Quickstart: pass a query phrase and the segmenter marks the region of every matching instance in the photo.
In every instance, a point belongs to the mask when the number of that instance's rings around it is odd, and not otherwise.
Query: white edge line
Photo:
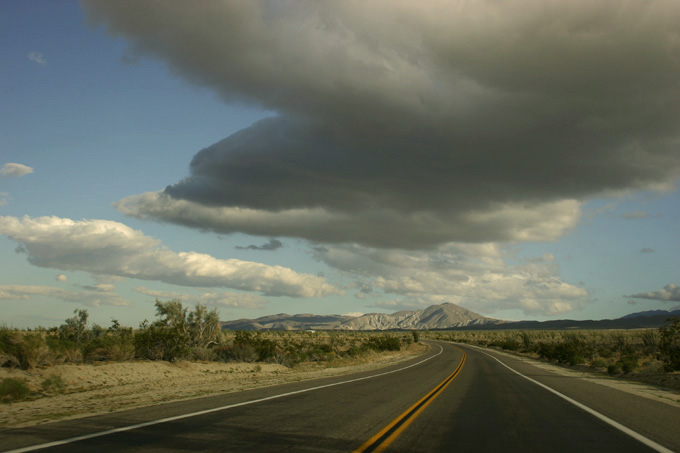
[[[399,369],[364,377],[319,386],[285,393],[215,408],[205,410],[161,419],[89,434],[41,444],[6,451],[5,453],[19,453],[26,452],[63,445],[80,441],[128,431],[159,424],[207,414],[232,408],[254,404],[261,402],[285,397],[349,383],[370,379],[402,371],[421,364],[436,357],[442,353],[443,349],[441,345],[436,345],[440,347],[439,352],[421,361]]]
[[[501,361],[496,357],[482,350],[482,347],[466,344],[464,345],[477,349],[482,353],[492,358],[511,371],[537,385],[547,390],[574,405],[630,436],[642,443],[658,452],[665,453],[674,453],[674,452],[646,437],[606,416],[583,404],[555,390],[550,387],[527,376],[517,371]]]

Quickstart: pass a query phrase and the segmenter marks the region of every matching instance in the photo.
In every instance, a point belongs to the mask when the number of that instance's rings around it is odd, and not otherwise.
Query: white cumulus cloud
[[[324,246],[315,248],[315,256],[330,266],[345,272],[361,282],[359,286],[363,292],[369,292],[366,287],[381,291],[386,295],[394,295],[398,298],[374,301],[373,306],[390,309],[421,309],[429,305],[452,302],[473,310],[487,314],[506,309],[519,309],[527,314],[554,315],[566,313],[585,306],[588,300],[588,292],[584,289],[566,282],[559,277],[559,271],[552,255],[548,255],[514,265],[507,265],[504,249],[499,244],[457,244],[449,243],[432,252],[403,251],[374,249],[358,246]]]
[[[98,274],[165,282],[179,285],[199,287],[225,287],[245,291],[252,291],[272,296],[319,297],[341,292],[322,278],[312,275],[298,273],[289,268],[233,259],[218,259],[206,254],[194,252],[174,252],[163,246],[160,241],[118,222],[103,220],[74,220],[55,217],[24,218],[0,217],[0,232],[19,244],[28,256],[29,263],[37,266],[65,270],[77,270]]]
[[[5,163],[0,171],[0,176],[5,177],[19,177],[23,176],[27,174],[33,173],[34,169],[25,165],[17,163]]]

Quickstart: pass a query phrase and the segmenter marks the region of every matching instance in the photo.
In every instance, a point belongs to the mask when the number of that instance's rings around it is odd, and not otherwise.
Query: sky
[[[680,306],[680,127],[680,4],[675,0],[591,0],[423,1],[377,0],[369,2],[234,0],[207,2],[118,0],[50,1],[0,1],[0,322],[12,327],[56,326],[79,309],[87,309],[92,321],[107,327],[113,318],[130,327],[155,316],[154,301],[175,299],[218,309],[222,321],[284,313],[345,314],[390,313],[449,302],[498,319],[609,319],[640,311]]]

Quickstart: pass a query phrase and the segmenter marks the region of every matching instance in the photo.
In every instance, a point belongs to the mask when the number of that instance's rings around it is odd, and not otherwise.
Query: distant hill
[[[617,319],[591,320],[572,320],[528,321],[508,322],[500,324],[490,325],[484,327],[480,329],[492,330],[502,329],[513,330],[556,330],[579,329],[623,329],[656,328],[666,325],[668,319],[674,316],[680,316],[680,309],[671,311],[663,310],[656,310],[640,312],[627,315]],[[470,326],[461,328],[465,330],[479,329],[474,326]]]
[[[222,329],[237,330],[306,330],[310,329],[315,330],[330,330],[335,329],[344,321],[351,320],[353,317],[338,315],[325,315],[301,314],[291,315],[282,313],[276,315],[266,316],[255,319],[242,319],[231,321],[225,321],[221,322]]]
[[[221,322],[222,328],[232,330],[356,330],[360,331],[389,330],[507,330],[513,329],[522,330],[610,329],[656,328],[665,325],[669,317],[680,316],[680,309],[670,311],[662,310],[654,310],[635,313],[616,319],[594,320],[564,320],[538,321],[503,321],[483,316],[452,303],[446,303],[439,305],[433,305],[423,310],[409,311],[401,311],[391,314],[372,313],[358,316],[298,314],[290,315],[285,313],[261,317],[256,319],[243,319]]]
[[[667,310],[653,310],[633,313],[625,316],[619,319],[627,319],[639,317],[643,317],[666,316],[666,317],[673,316],[680,316],[680,307],[679,309]]]
[[[495,319],[486,317],[451,303],[445,303],[440,305],[433,305],[423,310],[411,311],[402,311],[391,314],[368,314],[345,321],[341,325],[341,329],[356,330],[390,330],[394,329],[417,330],[453,328],[474,325],[483,325],[502,322]]]
[[[298,314],[294,315],[282,314],[267,316],[255,319],[241,319],[233,321],[226,321],[221,323],[223,329],[236,330],[303,330],[307,329],[318,330],[405,330],[448,329],[474,325],[478,326],[503,322],[495,319],[486,317],[451,303],[446,303],[439,305],[433,305],[423,310],[409,311],[402,311],[391,314],[372,313],[357,317],[337,315],[329,315],[323,316],[308,314]]]

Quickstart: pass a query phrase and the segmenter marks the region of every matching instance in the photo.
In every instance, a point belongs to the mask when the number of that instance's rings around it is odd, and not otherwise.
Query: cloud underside
[[[193,84],[212,88],[228,102],[249,102],[275,113],[194,155],[188,176],[154,195],[144,194],[123,199],[118,208],[129,214],[224,232],[234,231],[271,236],[294,236],[329,242],[353,242],[376,247],[430,247],[454,241],[552,240],[564,234],[579,220],[579,203],[591,197],[632,191],[671,189],[679,174],[680,53],[680,3],[670,0],[624,2],[614,5],[604,0],[549,1],[407,2],[226,1],[198,8],[181,1],[152,2],[88,0],[83,3],[89,19],[131,42],[130,54],[158,56],[176,74]],[[202,220],[191,220],[198,211]]]
[[[118,222],[101,220],[86,220],[76,221],[55,217],[30,218],[26,216],[20,219],[13,217],[0,217],[0,232],[19,244],[18,251],[26,253],[31,264],[41,267],[65,270],[77,270],[99,275],[124,277],[198,287],[223,287],[273,296],[319,297],[340,292],[318,276],[298,273],[288,268],[232,259],[218,259],[206,254],[194,252],[175,252],[166,248],[157,240]]]
[[[235,249],[246,250],[272,251],[273,251],[283,247],[283,243],[277,239],[271,238],[268,242],[260,246],[252,244],[248,246],[236,246]]]
[[[242,232],[254,235],[298,237],[318,242],[331,243],[353,242],[381,248],[398,247],[404,249],[432,248],[455,239],[470,242],[482,242],[491,237],[502,241],[555,240],[578,223],[581,211],[578,201],[568,200],[531,206],[521,204],[498,206],[495,210],[485,211],[475,210],[461,213],[417,212],[410,213],[393,209],[377,208],[370,210],[353,212],[328,210],[323,208],[302,208],[281,210],[274,212],[264,209],[207,206],[195,201],[174,198],[161,191],[146,193],[125,198],[115,204],[118,210],[132,217],[163,221],[220,233]]]
[[[625,297],[663,301],[676,302],[680,302],[680,286],[673,284],[667,284],[663,289],[656,291],[645,292],[637,294],[626,296]]]
[[[506,264],[506,250],[497,244],[483,244],[448,244],[439,248],[436,252],[383,250],[353,245],[329,246],[317,247],[314,254],[317,259],[352,276],[355,281],[356,296],[375,307],[395,310],[404,309],[421,309],[429,305],[450,302],[487,314],[507,309],[520,310],[529,315],[558,315],[582,308],[588,303],[588,292],[584,289],[570,284],[560,279],[559,271],[552,254],[513,265]],[[388,299],[385,295],[395,296]]]

